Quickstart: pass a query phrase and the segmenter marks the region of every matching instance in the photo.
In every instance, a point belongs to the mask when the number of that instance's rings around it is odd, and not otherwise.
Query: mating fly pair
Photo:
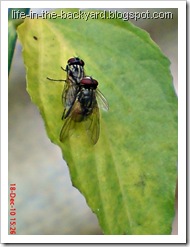
[[[98,102],[100,107],[107,111],[108,109],[108,105],[107,101],[101,92],[97,89],[98,83],[96,80],[91,77],[85,75],[84,68],[84,61],[77,57],[69,59],[67,63],[66,69],[61,68],[68,74],[66,80],[57,80],[51,79],[47,77],[47,79],[54,81],[65,81],[62,97],[64,108],[62,119],[66,119],[60,133],[60,141],[62,142],[68,137],[71,132],[76,126],[76,124],[80,123],[84,123],[86,132],[90,139],[93,144],[97,143],[99,137],[100,127],[100,122]]]

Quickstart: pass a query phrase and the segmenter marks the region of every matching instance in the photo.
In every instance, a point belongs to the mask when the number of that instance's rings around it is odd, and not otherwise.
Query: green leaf
[[[32,100],[38,107],[43,118],[48,135],[51,141],[60,146],[64,158],[68,164],[73,185],[81,191],[91,209],[97,216],[101,227],[105,234],[170,234],[174,213],[174,199],[177,167],[177,101],[172,84],[172,79],[169,68],[170,63],[146,32],[134,26],[130,23],[121,20],[97,19],[90,19],[86,21],[82,19],[27,19],[18,29],[19,38],[23,46],[23,55],[27,73],[27,90]],[[95,146],[89,144],[87,135],[83,126],[75,130],[72,136],[62,144],[59,140],[59,136],[63,123],[61,119],[63,108],[61,100],[64,83],[50,81],[45,78],[66,79],[66,74],[60,67],[65,67],[68,59],[77,55],[85,61],[85,71],[87,75],[93,76],[99,83],[99,88],[109,102],[109,112],[100,111],[100,120],[101,128],[99,140]],[[72,10],[63,10],[68,12]]]
[[[9,10],[8,19],[8,74],[10,71],[11,65],[13,56],[16,43],[17,37],[16,29],[18,25],[24,21],[24,19],[19,19],[20,13],[21,12],[26,14],[26,15],[28,14],[30,9],[28,8],[14,9],[10,8]],[[13,13],[14,11],[18,13],[17,19],[14,19],[13,17]]]

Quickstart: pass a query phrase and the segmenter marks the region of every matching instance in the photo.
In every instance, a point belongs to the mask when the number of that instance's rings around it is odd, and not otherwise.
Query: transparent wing
[[[72,134],[72,131],[75,127],[75,123],[70,115],[68,118],[66,118],[63,126],[60,133],[60,141],[63,142]]]
[[[105,97],[100,91],[101,90],[96,89],[96,95],[98,102],[100,108],[106,111],[110,110],[109,109],[109,106],[107,101]]]
[[[67,118],[69,115],[76,98],[78,91],[79,87],[75,84],[71,84],[73,83],[67,80],[64,87],[62,95],[62,99],[64,107],[64,111],[63,116],[64,114],[63,118]]]
[[[81,111],[80,104],[76,99],[72,107],[71,108],[70,112],[68,116],[64,121],[64,124],[61,130],[60,135],[60,141],[62,142],[70,136],[72,135],[73,131],[76,127],[76,126],[79,121],[80,114],[77,113]]]
[[[88,136],[94,146],[96,144],[99,138],[100,128],[100,124],[99,120],[100,122],[99,109],[97,103],[96,104],[93,109],[92,113],[86,118],[84,122],[86,131]]]
[[[65,101],[67,92],[69,87],[69,83],[66,81],[63,88],[62,96],[62,100],[64,107],[65,105]]]

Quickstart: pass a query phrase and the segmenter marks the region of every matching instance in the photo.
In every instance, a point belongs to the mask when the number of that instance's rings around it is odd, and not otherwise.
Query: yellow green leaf
[[[170,234],[174,213],[174,201],[177,166],[177,102],[172,83],[172,78],[169,67],[170,63],[146,32],[127,22],[121,20],[97,19],[90,19],[86,21],[82,19],[58,19],[27,19],[18,27],[18,35],[23,47],[23,55],[27,76],[27,90],[32,100],[37,106],[43,118],[48,136],[52,142],[59,146],[68,165],[73,185],[80,190],[92,210],[97,216],[104,234]],[[64,83],[50,81],[46,78],[65,79],[67,74],[60,68],[66,66],[67,60],[74,56],[78,56],[85,61],[85,73],[99,81],[99,88],[109,102],[109,111],[105,112],[100,109],[100,136],[96,145],[90,144],[85,129],[83,125],[76,129],[71,136],[62,143],[59,140],[59,135],[64,122],[61,118],[63,113],[62,94]],[[73,12],[79,10],[61,10],[68,12]]]

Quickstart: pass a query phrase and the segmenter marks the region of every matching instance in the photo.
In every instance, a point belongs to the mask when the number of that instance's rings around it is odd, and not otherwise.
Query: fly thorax
[[[74,65],[71,65],[67,67],[68,75],[69,79],[74,81],[77,84],[79,84],[81,79],[84,77],[84,70],[82,66],[81,68],[81,66],[77,64],[72,64]]]
[[[91,111],[93,100],[93,91],[92,89],[82,88],[79,95],[79,101],[81,104],[81,106],[84,112],[86,113],[90,111]]]

